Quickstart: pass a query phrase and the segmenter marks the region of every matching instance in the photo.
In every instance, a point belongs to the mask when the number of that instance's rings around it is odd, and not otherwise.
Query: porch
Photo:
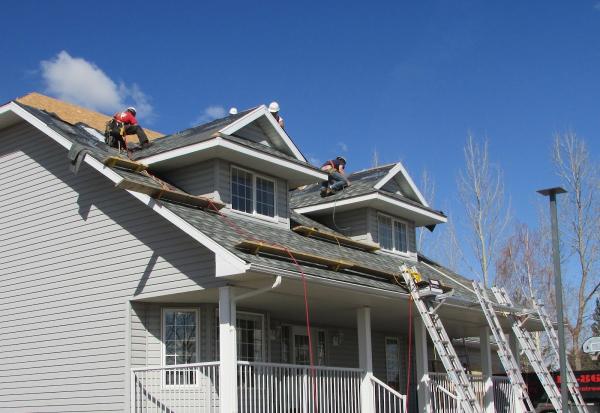
[[[456,402],[452,397],[452,387],[439,372],[439,362],[419,317],[413,313],[412,350],[408,348],[408,302],[406,295],[376,296],[353,290],[342,290],[337,286],[320,286],[311,290],[311,346],[303,318],[302,288],[299,283],[289,280],[278,286],[263,279],[258,282],[224,286],[187,294],[176,294],[145,301],[134,309],[136,320],[132,329],[145,334],[133,338],[134,367],[131,374],[131,412],[183,412],[187,411],[226,412],[424,412],[422,406],[431,406],[431,411],[457,412]],[[470,353],[470,361],[474,371],[481,371],[490,380],[472,376],[482,405],[494,406],[494,397],[505,400],[502,377],[491,378],[495,357],[490,348],[485,321],[475,308],[464,309],[449,305],[443,314],[450,335],[457,338],[481,335],[482,339]],[[309,348],[314,352],[314,371],[309,368]],[[409,396],[404,395],[410,375]],[[509,411],[497,404],[496,412]]]
[[[241,413],[254,412],[280,413],[295,412],[338,412],[357,413],[363,411],[360,406],[370,406],[370,411],[380,413],[407,413],[407,398],[376,378],[356,368],[314,367],[314,374],[308,366],[270,363],[243,362],[239,360],[237,370],[237,411]],[[131,375],[131,411],[136,413],[165,412],[220,412],[219,391],[219,362],[209,362],[170,367],[133,368]],[[429,373],[429,390],[432,412],[458,413],[459,409],[453,390],[453,386],[444,373]],[[508,380],[505,376],[494,376],[491,381],[494,395],[493,408],[496,413],[513,412],[514,400]],[[485,404],[486,382],[482,376],[469,375],[481,406]],[[366,405],[360,396],[370,398]]]

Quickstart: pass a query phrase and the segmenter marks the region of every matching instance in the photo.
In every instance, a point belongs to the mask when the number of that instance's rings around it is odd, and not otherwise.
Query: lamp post
[[[569,411],[568,403],[567,386],[566,356],[563,305],[563,300],[560,259],[559,246],[559,239],[557,215],[556,195],[568,192],[560,187],[555,187],[536,191],[544,196],[549,196],[552,233],[553,255],[557,318],[558,327],[560,375],[561,379],[561,401],[562,409],[565,413]]]

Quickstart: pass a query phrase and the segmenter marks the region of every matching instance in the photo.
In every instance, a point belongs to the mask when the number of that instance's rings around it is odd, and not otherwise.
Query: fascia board
[[[263,160],[267,162],[293,170],[313,177],[319,180],[327,180],[327,174],[317,170],[299,165],[296,163],[256,150],[234,142],[229,141],[221,137],[216,137],[207,141],[188,146],[184,148],[180,148],[166,153],[153,156],[139,160],[139,162],[149,167],[180,156],[184,154],[189,154],[205,150],[219,146],[241,153],[245,155]]]
[[[447,222],[447,218],[441,215],[431,212],[410,204],[387,196],[380,193],[373,193],[341,200],[294,209],[296,213],[304,214],[336,208],[347,205],[356,204],[377,200],[389,203],[409,211],[414,212],[420,215],[434,220],[439,223],[443,223]]]
[[[401,173],[403,177],[411,188],[418,199],[425,207],[429,207],[429,205],[408,173],[401,162],[397,162],[395,166],[389,171],[387,175],[380,180],[374,187],[376,189],[380,189],[388,182],[392,179],[399,173]]]
[[[177,227],[214,253],[215,255],[216,276],[222,276],[243,273],[249,268],[249,264],[232,253],[203,233],[195,228],[171,211],[159,204],[152,198],[145,194],[127,190],[127,192],[162,216]],[[0,108],[0,114],[11,111],[41,131],[69,151],[73,144],[43,122],[19,106],[12,102]],[[102,174],[117,185],[123,178],[96,159],[91,156],[85,156],[84,162]]]
[[[286,133],[270,114],[265,105],[261,105],[261,106],[229,125],[221,129],[219,132],[230,135],[259,118],[263,115],[269,121],[285,144],[299,161],[307,162],[302,154]]]

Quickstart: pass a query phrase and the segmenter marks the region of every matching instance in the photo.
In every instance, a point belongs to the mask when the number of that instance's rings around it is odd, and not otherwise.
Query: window
[[[238,355],[238,360],[249,361],[263,361],[263,319],[262,315],[245,313],[237,313],[237,333]]]
[[[232,209],[252,214],[257,214],[275,218],[275,182],[266,178],[251,173],[236,167],[231,167],[231,197]]]
[[[407,252],[408,250],[407,231],[407,227],[406,223],[394,219],[388,216],[380,214],[378,217],[378,237],[381,248],[392,251]]]
[[[385,340],[386,371],[386,384],[398,391],[399,388],[399,376],[400,372],[399,347],[398,338],[392,337],[386,337]]]
[[[184,309],[165,309],[163,315],[163,321],[164,365],[170,366],[193,363],[197,362],[198,347],[197,330],[197,311]],[[167,385],[171,384],[182,384],[186,385],[195,384],[195,375],[191,372],[187,372],[175,370],[166,370],[164,380]]]

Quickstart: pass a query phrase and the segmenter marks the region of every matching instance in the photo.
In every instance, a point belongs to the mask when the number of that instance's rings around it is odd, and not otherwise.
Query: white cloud
[[[224,107],[219,105],[210,105],[204,109],[200,116],[193,122],[192,121],[192,126],[194,126],[208,122],[215,119],[222,118],[226,116],[226,111]]]
[[[600,11],[600,1],[598,2],[596,2],[594,6],[594,8],[596,11]]]
[[[309,163],[316,166],[320,166],[322,163],[320,159],[309,154],[308,155],[308,159]]]
[[[348,145],[343,142],[338,142],[337,145],[340,150],[345,153],[348,152]]]
[[[63,50],[53,58],[45,60],[40,63],[42,77],[45,83],[46,92],[62,100],[68,101],[95,110],[111,113],[133,104],[138,112],[138,117],[148,120],[154,116],[153,108],[148,97],[136,83],[129,86],[122,82],[118,84],[105,74],[97,65],[82,58],[73,57],[67,52]]]

